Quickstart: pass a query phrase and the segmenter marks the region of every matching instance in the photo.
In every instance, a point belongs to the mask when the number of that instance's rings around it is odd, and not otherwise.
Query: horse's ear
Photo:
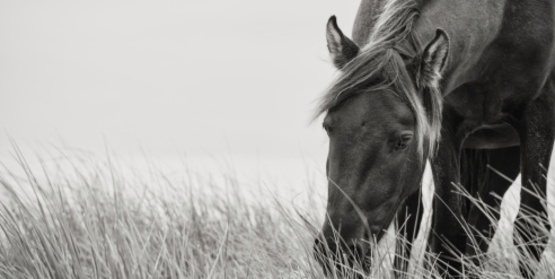
[[[359,47],[351,40],[345,36],[339,28],[335,16],[331,16],[329,20],[328,20],[326,33],[327,45],[331,58],[335,66],[340,69],[357,55],[359,51]]]
[[[435,37],[432,40],[426,47],[421,56],[420,66],[417,75],[417,84],[420,86],[424,86],[437,87],[441,78],[444,69],[447,62],[449,51],[449,39],[446,33],[442,29],[437,29]]]

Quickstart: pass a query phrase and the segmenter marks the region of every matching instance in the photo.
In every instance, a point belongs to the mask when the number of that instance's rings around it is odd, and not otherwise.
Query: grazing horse
[[[456,277],[462,271],[461,255],[484,253],[493,234],[494,221],[460,195],[459,185],[491,207],[500,206],[494,195],[503,195],[511,184],[498,173],[513,179],[521,172],[522,176],[521,206],[515,224],[515,230],[533,257],[538,260],[546,245],[547,237],[542,229],[532,229],[536,223],[549,230],[545,205],[546,181],[543,175],[548,166],[554,141],[555,59],[554,29],[555,3],[551,0],[528,1],[524,0],[362,0],[354,26],[352,40],[343,34],[333,16],[327,23],[327,44],[332,61],[339,71],[338,76],[321,99],[316,116],[324,114],[323,126],[329,137],[329,150],[326,166],[328,186],[327,217],[313,247],[325,271],[338,270],[345,264],[352,265],[355,259],[367,259],[371,252],[370,240],[379,240],[394,218],[405,227],[407,242],[413,241],[421,221],[420,206],[421,181],[426,160],[431,162],[435,186],[432,229],[429,240],[430,249],[439,255],[438,269],[446,277]],[[533,278],[534,272],[521,256],[520,271],[525,278]],[[470,236],[480,240],[479,245],[468,245]],[[403,260],[397,260],[395,265],[404,267]],[[410,244],[401,259],[410,253]],[[472,230],[465,230],[464,224],[469,224]],[[536,187],[539,195],[531,194]]]

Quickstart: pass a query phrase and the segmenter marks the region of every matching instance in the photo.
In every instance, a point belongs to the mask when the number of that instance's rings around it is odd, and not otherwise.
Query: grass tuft
[[[312,244],[324,214],[323,199],[309,189],[306,196],[295,197],[296,202],[285,201],[269,191],[267,186],[246,190],[233,175],[196,173],[185,166],[178,174],[166,174],[151,165],[147,171],[128,170],[114,159],[85,158],[63,154],[53,162],[39,158],[31,165],[16,147],[17,166],[5,166],[0,176],[0,278],[323,278],[324,274],[314,259]],[[517,278],[516,249],[512,244],[512,232],[502,227],[488,254],[480,256],[478,261],[461,255],[465,263],[464,277],[476,274],[484,278]],[[432,278],[440,276],[433,270],[439,260],[433,254],[413,250],[409,272],[402,274],[404,278]],[[391,269],[393,242],[378,245],[379,251],[372,262],[381,266],[365,276],[375,278],[394,278]],[[539,275],[554,278],[553,250],[551,244],[542,263],[536,265],[539,269]],[[359,268],[367,264],[367,259],[356,259],[355,269],[345,268],[337,272],[336,278],[355,278],[362,275]],[[473,199],[483,212],[493,217],[492,209],[486,207],[477,199]],[[395,240],[399,236],[390,231],[390,239]],[[472,245],[479,245],[478,239],[472,239]],[[531,225],[540,222],[532,219]]]

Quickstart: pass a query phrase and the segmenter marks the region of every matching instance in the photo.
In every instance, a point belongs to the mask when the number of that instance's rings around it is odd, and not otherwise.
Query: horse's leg
[[[404,205],[399,210],[397,213],[397,226],[400,230],[401,235],[404,239],[397,240],[396,250],[397,250],[394,264],[395,276],[397,278],[406,278],[405,274],[408,268],[408,264],[410,263],[410,256],[413,242],[419,230],[422,217],[423,209],[421,203],[421,189],[415,193],[414,193],[407,198]]]
[[[435,195],[433,201],[433,222],[432,229],[429,240],[430,247],[433,252],[439,255],[438,267],[440,272],[449,277],[454,277],[460,274],[463,265],[460,261],[461,251],[465,251],[467,236],[463,226],[466,216],[466,208],[465,201],[459,193],[459,189],[455,185],[460,184],[460,171],[459,167],[460,153],[460,143],[455,138],[455,134],[451,129],[451,125],[444,125],[442,132],[442,136],[437,153],[432,160],[432,168],[434,176],[435,190]]]
[[[484,165],[486,169],[484,176],[478,184],[478,188],[476,192],[475,197],[481,200],[486,207],[487,215],[480,206],[474,203],[471,204],[468,216],[468,223],[474,231],[476,245],[467,245],[467,254],[471,256],[477,256],[481,254],[486,253],[491,240],[495,232],[494,230],[500,215],[500,205],[501,201],[498,197],[502,197],[508,189],[511,184],[510,180],[514,180],[518,175],[520,171],[520,146],[481,151],[487,153],[489,168]]]
[[[545,202],[546,196],[546,180],[544,176],[548,167],[555,138],[554,103],[555,84],[552,78],[546,84],[541,95],[525,107],[522,117],[519,132],[521,140],[521,160],[522,180],[521,203],[515,224],[515,243],[520,249],[521,255],[529,255],[538,261],[548,240],[547,234],[551,228],[548,221]],[[520,256],[520,270],[523,278],[533,278],[534,273],[527,264],[531,258]],[[522,241],[517,241],[519,235]]]

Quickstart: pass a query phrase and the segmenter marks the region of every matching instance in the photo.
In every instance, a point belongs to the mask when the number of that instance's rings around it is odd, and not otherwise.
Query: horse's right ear
[[[339,28],[335,16],[331,16],[327,24],[326,36],[327,40],[327,46],[332,60],[335,66],[339,69],[343,68],[343,66],[356,57],[359,51],[359,47],[351,40],[345,36]]]
[[[439,82],[448,60],[449,52],[449,36],[441,29],[437,29],[435,37],[432,40],[425,48],[421,56],[421,64],[416,76],[416,81],[418,86],[438,87]]]

